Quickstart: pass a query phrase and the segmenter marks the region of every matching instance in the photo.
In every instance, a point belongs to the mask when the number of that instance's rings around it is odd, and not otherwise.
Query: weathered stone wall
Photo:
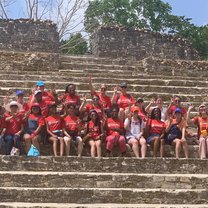
[[[191,46],[189,42],[184,39],[170,35],[162,34],[149,31],[145,30],[141,30],[125,28],[120,28],[116,27],[112,28],[102,27],[97,31],[95,32],[92,38],[92,53],[100,57],[123,58],[131,59],[136,60],[140,60],[148,57],[152,57],[172,59],[180,59],[193,60],[197,59],[197,53]]]
[[[59,40],[58,33],[56,29],[56,25],[50,21],[34,21],[29,19],[7,20],[1,19],[0,22],[0,50],[15,51],[28,51],[56,53],[58,52],[59,44]]]
[[[30,52],[18,52],[4,51],[0,51],[0,70],[9,71],[14,71],[23,70],[30,71],[47,70],[49,69],[54,70],[58,68],[59,66],[59,55],[56,53],[50,53]]]

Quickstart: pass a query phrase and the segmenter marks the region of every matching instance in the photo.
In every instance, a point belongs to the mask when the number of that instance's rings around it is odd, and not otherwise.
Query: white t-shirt
[[[145,124],[142,120],[140,125],[140,121],[139,120],[135,120],[132,118],[131,117],[130,127],[126,132],[126,138],[128,139],[130,137],[137,137],[145,127]],[[124,122],[125,127],[127,124],[128,126],[129,120],[129,118],[126,118]]]

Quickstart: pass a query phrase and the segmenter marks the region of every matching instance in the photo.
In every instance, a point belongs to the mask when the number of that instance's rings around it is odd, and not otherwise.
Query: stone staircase
[[[198,207],[208,208],[208,186],[208,160],[198,160],[198,146],[190,145],[190,153],[191,159],[175,159],[171,158],[159,159],[152,159],[150,148],[147,155],[151,158],[142,159],[128,158],[101,158],[53,157],[49,156],[36,158],[0,156],[0,208],[21,208],[31,207],[35,208],[84,207],[95,208],[114,207],[177,208],[181,207],[185,208]],[[14,96],[17,89],[25,89],[27,99],[37,80],[43,80],[46,84],[46,88],[50,89],[55,87],[59,93],[63,92],[67,83],[75,83],[77,87],[77,93],[81,96],[87,92],[89,96],[88,81],[87,77],[91,74],[93,77],[93,83],[97,89],[100,83],[105,83],[109,86],[108,93],[111,97],[114,87],[124,80],[129,84],[128,91],[136,97],[142,96],[148,103],[153,96],[158,95],[162,96],[166,105],[169,103],[170,97],[174,94],[181,95],[185,106],[193,102],[196,107],[203,102],[208,102],[207,91],[208,78],[205,71],[195,67],[199,63],[207,67],[207,63],[195,62],[191,64],[189,69],[187,69],[187,65],[182,65],[178,70],[171,64],[163,63],[160,59],[161,67],[157,69],[149,66],[145,60],[138,62],[131,62],[124,60],[112,60],[105,58],[99,58],[88,56],[72,57],[74,56],[61,56],[61,65],[59,69],[48,69],[40,70],[32,68],[23,69],[15,68],[12,70],[8,68],[0,68],[0,98],[2,99],[9,95]],[[174,157],[173,147],[165,146],[166,157]],[[192,66],[195,74],[191,73]],[[51,151],[50,146],[45,147]],[[43,152],[42,155],[49,155]],[[186,68],[182,71],[183,66]],[[190,70],[186,74],[186,70]]]
[[[95,158],[59,157],[41,157],[37,158],[0,156],[0,208],[16,207],[20,208],[33,207],[45,208],[58,207],[109,207],[148,207],[146,208],[161,207],[169,208],[180,207],[188,208],[195,207],[207,207],[208,201],[208,189],[207,185],[208,177],[208,160],[188,159],[154,159],[150,158],[146,159],[122,158],[103,158],[99,159]]]

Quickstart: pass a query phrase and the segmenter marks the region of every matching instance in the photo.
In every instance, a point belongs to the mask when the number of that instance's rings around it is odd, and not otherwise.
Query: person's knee
[[[67,137],[66,135],[63,139],[66,143],[70,143],[72,139],[70,138],[72,137]]]

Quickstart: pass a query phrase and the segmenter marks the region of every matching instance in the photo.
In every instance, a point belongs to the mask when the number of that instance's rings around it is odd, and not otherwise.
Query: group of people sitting
[[[135,157],[139,157],[146,158],[147,144],[150,144],[153,150],[153,157],[164,157],[164,144],[175,145],[175,154],[176,158],[180,158],[181,150],[183,149],[185,157],[189,158],[188,146],[186,137],[187,133],[187,126],[192,123],[196,125],[198,129],[199,154],[201,159],[206,159],[208,152],[208,118],[206,106],[203,104],[199,106],[199,111],[198,115],[191,119],[190,112],[193,108],[192,104],[187,111],[181,104],[181,98],[178,96],[173,97],[168,107],[164,107],[162,98],[158,97],[154,99],[146,106],[143,99],[140,97],[135,100],[134,97],[127,92],[127,83],[123,82],[115,88],[111,99],[107,94],[107,89],[105,84],[101,84],[99,91],[95,91],[92,82],[92,78],[89,76],[89,82],[90,100],[87,100],[86,95],[82,99],[77,95],[74,83],[67,85],[64,93],[58,96],[55,90],[51,91],[46,91],[44,81],[37,81],[36,85],[31,94],[28,102],[24,102],[24,92],[21,90],[16,91],[16,100],[4,99],[4,104],[0,106],[0,145],[6,155],[10,155],[13,147],[19,149],[22,155],[22,142],[25,142],[25,150],[27,154],[33,144],[40,152],[40,142],[44,143],[48,141],[52,143],[54,156],[63,155],[69,156],[71,144],[77,145],[77,154],[80,158],[84,146],[90,146],[90,155],[93,157],[99,157],[104,156],[102,152],[102,146],[105,145],[105,156],[110,157],[115,146],[118,146],[121,155],[125,157],[127,149],[127,144],[131,147]]]

